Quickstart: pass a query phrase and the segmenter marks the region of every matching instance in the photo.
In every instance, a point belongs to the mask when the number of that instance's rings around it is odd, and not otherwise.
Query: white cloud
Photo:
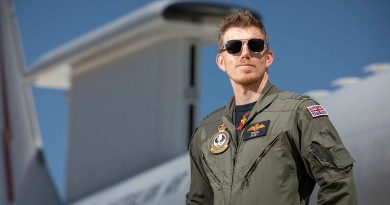
[[[329,95],[330,93],[330,91],[329,90],[325,90],[322,89],[318,90],[311,90],[305,93],[305,95],[311,96],[310,97],[315,99],[318,100]]]
[[[334,86],[339,87],[344,87],[352,85],[360,81],[360,78],[356,77],[343,77],[339,78],[331,82],[333,83],[330,83]]]
[[[390,72],[390,63],[374,63],[369,65],[364,68],[364,72],[367,72],[375,74],[387,72]]]

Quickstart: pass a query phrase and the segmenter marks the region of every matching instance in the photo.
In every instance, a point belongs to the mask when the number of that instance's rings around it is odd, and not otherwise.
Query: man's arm
[[[191,182],[190,189],[186,197],[186,205],[204,205],[213,204],[213,192],[207,177],[204,171],[201,160],[200,140],[200,136],[197,136],[200,130],[196,130],[194,134],[191,139],[188,149],[190,158],[191,172]]]
[[[317,116],[319,110],[310,106],[318,104],[312,100],[305,100],[300,106],[298,110],[298,129],[301,134],[301,154],[306,169],[309,174],[317,183],[320,187],[317,201],[319,205],[342,205],[350,205],[357,204],[356,193],[352,169],[354,161],[347,150],[344,146],[336,130],[330,121],[326,112],[321,116]],[[316,108],[321,110],[321,106]]]

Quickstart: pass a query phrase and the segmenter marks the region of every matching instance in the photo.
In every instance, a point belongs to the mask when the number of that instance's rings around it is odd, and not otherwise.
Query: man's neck
[[[235,98],[235,105],[243,105],[251,103],[257,101],[268,80],[268,76],[266,72],[263,78],[260,82],[245,86],[236,84],[232,84],[232,86]]]

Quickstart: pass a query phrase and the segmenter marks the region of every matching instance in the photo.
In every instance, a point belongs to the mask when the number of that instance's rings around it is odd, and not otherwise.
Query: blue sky
[[[303,93],[315,89],[336,89],[331,86],[331,82],[339,77],[352,76],[362,77],[368,74],[363,72],[363,68],[369,64],[376,63],[390,62],[390,2],[386,0],[340,0],[317,1],[303,0],[299,1],[285,0],[262,1],[258,0],[243,0],[241,1],[218,1],[247,7],[258,11],[263,17],[270,40],[270,45],[275,54],[275,59],[270,71],[271,81],[282,89]],[[152,1],[109,0],[37,0],[33,1],[15,0],[16,12],[18,18],[27,64],[30,65],[43,54],[106,23],[145,5]],[[67,104],[64,98],[64,92],[56,90],[33,89],[42,135],[44,141],[46,158],[56,185],[63,191],[67,127]],[[215,109],[225,104],[232,94],[230,86],[226,77],[217,67],[214,62],[216,46],[212,45],[202,50],[201,79],[201,117]]]

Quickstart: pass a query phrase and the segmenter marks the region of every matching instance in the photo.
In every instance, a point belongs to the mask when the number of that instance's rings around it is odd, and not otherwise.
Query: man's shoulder
[[[278,106],[277,109],[287,110],[304,113],[307,118],[311,119],[320,116],[328,115],[326,111],[324,106],[322,105],[316,100],[307,95],[304,95],[288,91],[281,91],[278,96],[279,100]]]
[[[287,91],[279,91],[277,98],[276,98],[271,109],[274,109],[280,111],[297,111],[312,105],[320,105],[318,102],[309,96],[304,94],[300,94],[295,92]]]
[[[280,91],[278,95],[278,99],[282,100],[299,101],[303,100],[310,99],[310,97],[306,95],[290,91]]]
[[[203,140],[201,138],[200,140],[199,131],[199,130],[204,129],[209,125],[213,123],[218,123],[216,122],[220,121],[221,117],[223,114],[226,106],[223,106],[213,111],[205,117],[203,119],[195,130],[189,142],[188,147],[188,148],[193,144],[194,138],[198,138],[198,142]]]
[[[226,107],[227,106],[223,106],[219,108],[217,108],[217,109],[213,111],[205,117],[204,117],[199,126],[200,126],[211,123],[215,122],[220,120],[222,115],[223,115],[224,111]]]

